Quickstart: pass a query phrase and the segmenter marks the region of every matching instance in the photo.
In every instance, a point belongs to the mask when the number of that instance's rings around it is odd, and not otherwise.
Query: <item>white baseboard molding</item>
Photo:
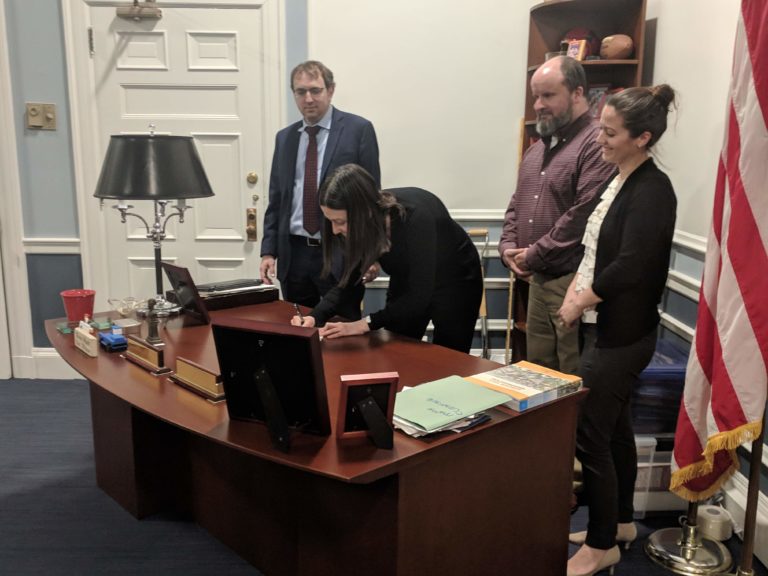
[[[734,530],[742,540],[748,488],[748,479],[738,472],[722,487],[725,497],[724,504],[734,520]],[[754,550],[754,554],[764,565],[768,565],[768,496],[761,492],[758,496]],[[735,557],[734,561],[738,566],[740,559]]]
[[[14,356],[12,360],[13,364],[13,378],[44,379],[60,379],[64,380],[73,379],[82,379],[82,376],[67,364],[58,354],[53,348],[34,348],[31,356]]]

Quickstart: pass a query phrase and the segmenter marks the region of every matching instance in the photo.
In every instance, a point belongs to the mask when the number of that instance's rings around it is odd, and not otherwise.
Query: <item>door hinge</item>
[[[95,54],[94,43],[94,36],[93,27],[88,27],[88,41],[89,53],[92,58]]]

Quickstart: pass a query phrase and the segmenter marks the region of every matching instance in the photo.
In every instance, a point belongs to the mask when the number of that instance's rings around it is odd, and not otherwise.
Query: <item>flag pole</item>
[[[758,437],[752,443],[749,480],[744,523],[745,527],[740,565],[734,576],[754,576],[753,565],[754,544],[756,529],[756,518],[759,493],[760,471],[762,463],[762,456],[764,436],[764,426],[762,426]]]

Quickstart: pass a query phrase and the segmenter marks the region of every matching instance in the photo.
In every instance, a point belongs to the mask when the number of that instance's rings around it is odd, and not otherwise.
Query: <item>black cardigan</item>
[[[633,171],[623,185],[607,213],[601,227],[597,246],[595,272],[592,289],[603,301],[597,305],[597,347],[617,347],[632,344],[656,328],[659,322],[658,306],[666,284],[676,217],[676,197],[669,179],[650,158]]]

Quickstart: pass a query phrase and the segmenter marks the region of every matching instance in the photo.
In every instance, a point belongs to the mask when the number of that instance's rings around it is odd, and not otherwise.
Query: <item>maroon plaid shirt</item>
[[[615,166],[603,161],[600,147],[595,141],[599,127],[586,112],[559,132],[557,144],[550,150],[550,138],[542,138],[527,150],[520,165],[517,188],[506,211],[505,222],[499,245],[500,255],[505,249],[530,247],[526,256],[526,262],[532,271],[554,278],[576,271],[583,254],[582,238],[588,216],[594,207],[593,199],[596,193],[609,179],[615,171]]]

